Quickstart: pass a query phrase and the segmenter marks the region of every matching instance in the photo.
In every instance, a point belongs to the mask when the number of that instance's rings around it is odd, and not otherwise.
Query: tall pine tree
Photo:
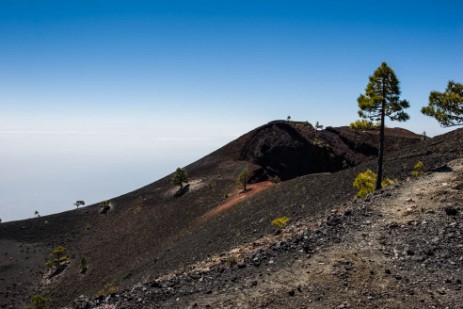
[[[358,98],[359,116],[372,121],[380,121],[380,126],[379,147],[377,169],[377,177],[375,189],[379,190],[381,186],[383,170],[384,140],[385,122],[386,115],[391,121],[405,121],[409,119],[409,115],[402,110],[409,107],[409,103],[405,100],[400,100],[400,93],[399,82],[393,70],[384,62],[383,62],[373,74],[369,78],[369,82],[364,93]]]

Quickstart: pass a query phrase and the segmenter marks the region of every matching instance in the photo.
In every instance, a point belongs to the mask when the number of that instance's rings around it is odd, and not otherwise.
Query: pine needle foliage
[[[463,125],[463,85],[449,80],[447,88],[443,93],[436,91],[432,91],[429,96],[429,100],[428,105],[422,108],[421,111],[425,115],[433,117],[439,122],[442,127],[446,127]]]
[[[380,124],[376,123],[374,123],[371,121],[364,119],[359,119],[354,122],[350,123],[349,127],[354,130],[375,130],[380,128]]]
[[[49,259],[46,264],[47,267],[52,268],[58,268],[62,267],[63,263],[67,262],[68,260],[67,251],[64,246],[59,246],[55,247],[53,251],[49,255]]]
[[[172,184],[181,188],[183,188],[183,184],[186,183],[188,183],[189,179],[188,180],[188,175],[185,169],[178,167],[175,172],[171,179],[171,184]]]

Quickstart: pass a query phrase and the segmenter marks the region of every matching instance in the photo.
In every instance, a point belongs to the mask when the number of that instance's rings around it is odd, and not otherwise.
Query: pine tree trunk
[[[385,104],[386,106],[385,98],[385,94],[384,83],[383,85],[383,97],[381,111],[380,133],[380,138],[377,167],[377,177],[375,190],[380,190],[382,187],[381,182],[382,184],[383,164],[384,142],[385,136],[384,138],[385,132]]]

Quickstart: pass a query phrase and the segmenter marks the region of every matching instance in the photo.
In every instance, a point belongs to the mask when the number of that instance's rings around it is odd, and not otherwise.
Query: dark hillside
[[[106,214],[100,214],[100,204],[41,218],[0,224],[0,252],[6,252],[8,257],[1,260],[0,305],[18,307],[39,292],[50,297],[56,306],[67,304],[81,294],[93,296],[106,285],[110,283],[122,288],[150,279],[221,252],[261,235],[272,232],[271,220],[284,214],[294,219],[320,215],[335,204],[351,200],[353,195],[352,179],[364,166],[341,170],[333,174],[298,176],[315,172],[331,172],[369,160],[375,153],[376,136],[374,132],[355,132],[346,127],[317,131],[305,123],[277,121],[267,124],[248,133],[213,153],[186,167],[190,178],[189,192],[177,198],[172,197],[176,190],[169,182],[169,176],[137,190],[111,200],[111,210]],[[461,139],[461,130],[447,137],[421,142],[419,136],[400,129],[387,129],[389,158],[385,172],[395,177],[402,177],[410,171],[403,164],[412,164],[421,157],[430,166],[438,164],[445,159],[459,155],[461,149],[453,150]],[[227,196],[237,196],[236,178],[240,170],[249,165],[255,170],[254,181],[267,179],[276,176],[289,180],[268,189],[205,221],[197,219],[227,201]],[[64,272],[50,279],[45,278],[46,269],[42,266],[56,245],[65,245],[71,260]],[[83,255],[88,263],[88,270],[85,275],[79,274],[79,260]],[[392,153],[395,148],[402,151]]]

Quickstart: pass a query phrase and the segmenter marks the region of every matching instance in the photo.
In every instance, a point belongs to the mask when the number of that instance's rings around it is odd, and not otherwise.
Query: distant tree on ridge
[[[318,120],[315,125],[315,129],[320,130],[324,128],[324,126],[320,124],[319,124]]]
[[[85,206],[85,201],[81,200],[77,200],[74,204],[74,207],[75,205],[78,210],[79,206]]]

